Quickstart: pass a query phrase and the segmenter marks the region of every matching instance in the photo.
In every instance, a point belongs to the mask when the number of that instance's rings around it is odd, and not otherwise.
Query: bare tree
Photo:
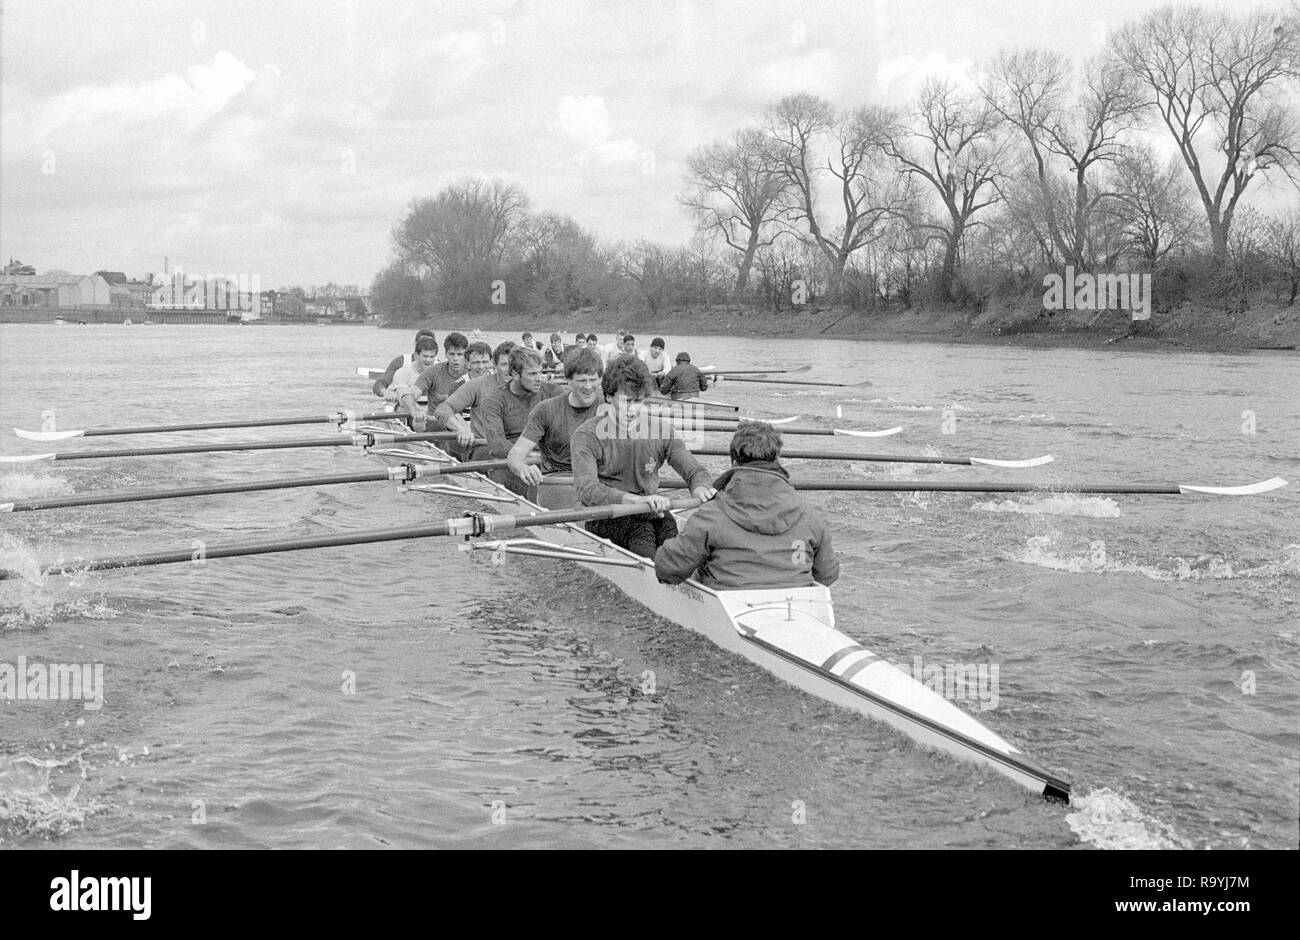
[[[696,151],[688,158],[686,184],[688,188],[679,200],[696,218],[700,232],[715,232],[740,255],[733,290],[740,293],[747,286],[755,254],[759,248],[770,245],[778,233],[774,227],[782,212],[780,197],[786,184],[767,136],[756,127],[735,132],[729,140],[715,142]]]
[[[1294,208],[1284,214],[1271,219],[1265,225],[1265,242],[1274,271],[1286,284],[1289,290],[1286,306],[1294,306],[1300,291],[1300,211]]]
[[[1121,227],[1121,236],[1125,249],[1153,269],[1170,253],[1186,250],[1195,243],[1199,226],[1194,196],[1177,160],[1161,165],[1150,145],[1130,147],[1116,164],[1112,186],[1117,198],[1109,205],[1111,213]]]
[[[1124,26],[1111,37],[1112,51],[1142,86],[1146,105],[1155,111],[1172,136],[1195,185],[1207,218],[1213,256],[1218,263],[1226,262],[1231,224],[1240,199],[1256,175],[1277,169],[1295,181],[1300,162],[1300,128],[1288,103],[1296,97],[1295,81],[1300,75],[1300,16],[1259,9],[1242,15],[1193,7],[1165,7]]]
[[[1089,242],[1094,212],[1110,194],[1096,184],[1097,166],[1114,160],[1119,152],[1118,135],[1132,123],[1137,103],[1130,74],[1113,61],[1095,59],[1086,64],[1078,94],[1074,93],[1069,62],[1046,50],[1003,52],[995,58],[980,86],[986,102],[1016,133],[1026,151],[1027,171],[1035,187],[1024,189],[1021,212],[1032,211],[1043,217],[1043,231],[1064,263],[1087,270],[1092,260]]]
[[[822,252],[830,268],[830,295],[838,297],[842,289],[846,265],[855,252],[882,236],[887,223],[908,210],[912,196],[910,181],[883,162],[885,136],[893,117],[881,107],[861,107],[839,117],[823,99],[798,94],[782,100],[768,110],[766,121],[786,184],[785,219],[807,228],[801,235]],[[832,178],[843,221],[832,224],[818,206],[817,191],[826,174]],[[824,163],[817,151],[823,142],[827,151]]]
[[[884,151],[900,164],[904,173],[929,185],[940,198],[947,218],[941,221],[915,221],[916,228],[943,241],[944,253],[939,289],[944,299],[956,300],[956,276],[961,242],[976,213],[999,200],[996,183],[1000,177],[1004,144],[998,140],[999,115],[983,101],[963,94],[951,83],[932,79],[922,89],[911,122],[897,121],[885,132]]]

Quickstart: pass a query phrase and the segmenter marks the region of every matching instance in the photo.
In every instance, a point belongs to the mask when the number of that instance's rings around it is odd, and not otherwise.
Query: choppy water
[[[91,711],[74,702],[0,701],[0,845],[12,847],[732,846],[737,847],[1296,847],[1300,794],[1300,485],[1249,500],[1205,497],[836,493],[810,496],[831,516],[845,574],[835,590],[840,628],[897,663],[998,665],[997,705],[980,718],[1075,786],[1073,807],[1049,806],[994,774],[921,750],[875,724],[812,699],[632,604],[597,578],[550,561],[514,559],[498,569],[440,539],[56,578],[32,575],[39,562],[286,534],[313,534],[454,515],[464,504],[375,483],[0,516],[0,566],[29,574],[0,584],[0,662],[103,663],[104,707]],[[1235,483],[1300,475],[1299,359],[1285,354],[1095,353],[829,341],[669,339],[700,363],[813,365],[818,378],[871,378],[873,387],[848,391],[725,383],[715,394],[757,413],[805,415],[804,423],[907,430],[882,442],[790,438],[788,447],[1009,457],[1057,455],[1049,467],[1021,471],[822,462],[795,472],[876,478]],[[354,367],[382,364],[409,345],[407,334],[369,329],[4,326],[0,331],[0,426],[38,427],[47,408],[64,428],[316,413],[373,404]],[[358,469],[367,465],[347,448],[54,463],[0,471],[0,499]],[[65,450],[334,434],[309,427],[72,441]],[[50,449],[9,436],[0,453]],[[655,672],[657,693],[641,694],[643,671]]]

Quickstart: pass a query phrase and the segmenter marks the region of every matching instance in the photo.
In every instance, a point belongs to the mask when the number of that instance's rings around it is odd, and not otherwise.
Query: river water
[[[963,700],[983,721],[1075,787],[1071,807],[1048,804],[995,774],[918,748],[883,727],[809,697],[629,601],[596,577],[549,560],[513,558],[501,567],[437,539],[68,576],[38,576],[37,563],[261,538],[390,526],[460,514],[466,503],[378,483],[33,512],[0,516],[0,565],[21,575],[0,583],[0,662],[102,664],[103,707],[72,701],[0,700],[0,845],[7,847],[1075,847],[1296,848],[1300,798],[1300,485],[1255,497],[833,493],[808,496],[830,519],[844,574],[834,589],[840,629],[902,667],[979,666],[987,683]],[[800,425],[906,429],[879,442],[790,436],[786,447],[1022,458],[1052,453],[1057,461],[1034,470],[791,461],[795,474],[880,479],[1233,484],[1298,475],[1300,362],[1293,353],[1209,354],[1029,350],[924,344],[669,337],[669,350],[730,368],[812,365],[811,378],[874,383],[848,390],[723,382],[712,394],[758,414],[801,414]],[[409,346],[408,334],[366,328],[5,325],[0,331],[0,425],[37,428],[48,410],[62,428],[153,424],[366,409],[377,403],[354,368],[382,364]],[[0,499],[373,469],[350,447],[11,465],[0,471]],[[48,446],[7,437],[0,454],[334,435],[328,426],[83,439]],[[646,670],[656,674],[654,695],[641,691]]]

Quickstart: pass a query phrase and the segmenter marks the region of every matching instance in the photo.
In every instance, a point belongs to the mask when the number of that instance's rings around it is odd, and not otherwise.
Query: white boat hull
[[[542,548],[532,539],[499,539],[470,546],[486,550],[517,549],[519,553],[568,558],[611,583],[652,612],[704,636],[720,647],[746,658],[803,691],[885,723],[920,743],[968,761],[989,766],[1025,787],[1048,798],[1068,801],[1070,784],[1032,763],[1017,749],[960,708],[836,629],[831,593],[824,586],[752,591],[715,591],[694,581],[671,586],[658,582],[652,563],[586,531],[579,523],[540,527],[538,532],[553,548]],[[467,498],[482,494],[491,504],[514,503],[507,511],[515,514],[545,511],[478,474],[454,477]],[[421,459],[450,460],[445,453],[430,445],[416,445],[416,449],[377,448],[371,453],[393,460]],[[411,484],[410,489],[447,493],[447,484]],[[587,552],[600,561],[584,561],[563,552]]]

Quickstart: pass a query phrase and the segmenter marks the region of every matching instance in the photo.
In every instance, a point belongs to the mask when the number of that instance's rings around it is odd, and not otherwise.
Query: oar
[[[799,420],[802,415],[793,415],[780,418],[775,418],[740,415],[731,416],[727,415],[712,415],[690,414],[669,409],[656,405],[652,405],[647,408],[653,413],[693,421],[699,421],[721,423],[725,422],[734,427],[741,422],[762,422],[778,426],[783,425]]]
[[[51,460],[80,460],[115,457],[131,457],[203,453],[342,446],[370,447],[378,443],[450,440],[458,435],[454,432],[448,431],[411,434],[369,431],[365,433],[353,433],[333,438],[246,442],[221,444],[54,453],[18,456],[0,456],[0,463],[24,463]],[[476,443],[484,443],[480,438]]]
[[[726,381],[792,385],[849,388],[859,388],[871,386],[873,383],[867,380],[855,383],[842,383],[786,379],[769,379],[753,377],[734,377],[728,376]]]
[[[427,477],[487,471],[504,468],[509,464],[503,458],[432,466],[419,466],[408,463],[373,471],[343,474],[272,478],[248,482],[197,485],[188,487],[148,489],[140,488],[115,491],[106,491],[74,496],[46,498],[0,503],[0,512],[17,512],[202,496],[370,482],[394,481],[404,483]],[[540,455],[529,457],[527,463],[538,464],[542,460]]]
[[[810,364],[794,369],[768,369],[740,370],[718,369],[712,366],[699,367],[700,371],[708,375],[724,375],[728,376],[743,375],[754,375],[758,376],[772,374],[794,374],[805,373],[811,370]]]
[[[714,409],[735,412],[740,411],[739,406],[696,400],[685,399],[681,400],[652,396],[645,398],[645,402],[660,405]]]
[[[17,428],[13,428],[15,435],[28,440],[50,442],[79,437],[163,433],[208,430],[316,424],[335,424],[341,426],[351,421],[375,420],[410,417],[405,413],[382,412],[373,414],[353,415],[341,411],[322,416],[305,416],[274,418],[259,418],[236,421],[132,427],[53,431],[29,431]]]
[[[625,517],[649,513],[653,510],[646,504],[636,503],[528,513],[495,515],[476,514],[423,525],[355,531],[330,535],[208,546],[200,550],[187,549],[68,562],[40,567],[42,574],[61,574],[91,570],[103,570],[197,561],[210,559],[286,552],[300,550],[444,536],[471,537],[522,527]],[[672,499],[670,509],[676,512],[700,506],[699,499]],[[21,572],[0,568],[0,580],[21,577]]]
[[[979,465],[1013,469],[1038,467],[1054,461],[1054,457],[1050,455],[1021,460],[1010,460],[970,457],[951,457],[916,455],[896,455],[864,454],[848,451],[782,451],[781,459],[807,459],[926,464],[938,464],[975,466]],[[729,456],[729,449],[721,447],[690,448],[693,454],[706,456]]]
[[[797,490],[819,491],[944,492],[1001,493],[1021,492],[1067,494],[1211,495],[1230,496],[1252,496],[1272,491],[1288,484],[1286,480],[1275,477],[1260,482],[1241,486],[1209,486],[1182,484],[1058,483],[1053,484],[904,481],[837,480],[831,479],[791,479],[790,484]],[[686,482],[675,478],[660,478],[659,488],[674,489],[686,488]],[[546,485],[572,485],[572,477],[549,476],[543,479]]]
[[[863,438],[874,438],[891,436],[899,433],[904,429],[900,426],[878,431],[859,431],[837,428],[788,427],[781,427],[781,434],[798,435],[831,436],[845,436]],[[684,430],[713,432],[718,431],[735,431],[739,425],[715,422],[711,420],[701,422],[680,420],[676,423]]]

